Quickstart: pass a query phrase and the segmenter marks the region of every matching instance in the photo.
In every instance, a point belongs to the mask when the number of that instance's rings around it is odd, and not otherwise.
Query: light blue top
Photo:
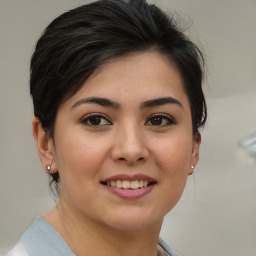
[[[29,255],[34,256],[44,256],[48,255],[61,256],[75,256],[75,255],[57,231],[47,222],[40,217],[38,217],[35,221],[23,234],[21,238],[25,245]]]
[[[38,256],[75,256],[75,255],[57,231],[47,222],[40,217],[37,217],[33,224],[24,232],[19,243],[19,249],[21,244],[26,252],[21,255]],[[160,238],[159,241],[159,245],[165,252],[171,256],[177,256],[179,255],[175,252]],[[10,251],[7,255],[20,255],[22,254],[10,253]],[[17,248],[14,248],[11,252],[13,251],[17,252]]]

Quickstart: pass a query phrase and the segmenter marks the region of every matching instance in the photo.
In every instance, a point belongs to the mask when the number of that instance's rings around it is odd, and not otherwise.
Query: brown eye
[[[163,115],[156,115],[151,117],[147,120],[146,125],[151,126],[166,126],[170,125],[175,124],[175,122],[171,117],[161,114]]]
[[[163,120],[163,118],[161,117],[153,117],[151,120],[151,124],[154,125],[161,125]]]
[[[99,114],[90,114],[90,115],[85,117],[82,121],[82,123],[88,126],[94,126],[92,127],[111,125],[111,122],[105,117]]]
[[[101,123],[101,117],[97,116],[93,117],[92,117],[88,120],[91,125],[100,125]]]

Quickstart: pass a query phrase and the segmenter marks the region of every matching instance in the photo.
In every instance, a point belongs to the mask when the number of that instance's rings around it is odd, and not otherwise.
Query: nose
[[[133,165],[137,163],[141,163],[146,161],[147,160],[149,156],[149,152],[144,139],[143,133],[139,128],[134,125],[129,124],[131,125],[127,125],[124,127],[120,127],[115,135],[114,141],[113,144],[114,144],[111,152],[111,156],[114,161],[126,163],[128,165]]]

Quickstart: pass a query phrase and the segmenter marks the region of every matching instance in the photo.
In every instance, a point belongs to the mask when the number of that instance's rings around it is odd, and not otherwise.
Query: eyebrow
[[[140,107],[143,108],[149,108],[163,105],[170,104],[175,104],[177,105],[183,109],[183,104],[182,106],[181,102],[176,99],[172,97],[161,97],[163,98],[158,98],[146,101],[142,103]]]
[[[83,104],[89,103],[90,104],[97,104],[101,106],[115,108],[113,109],[118,109],[120,108],[120,104],[109,99],[100,97],[89,97],[87,98],[83,98],[79,100],[73,105],[72,105],[71,109],[75,108]],[[149,108],[163,105],[170,104],[175,104],[182,108],[183,108],[183,106],[180,101],[172,97],[160,97],[162,98],[151,99],[153,100],[148,100],[140,104],[140,108],[142,109],[145,108]]]
[[[97,104],[106,107],[111,107],[115,109],[119,109],[120,108],[120,104],[117,103],[105,98],[97,97],[90,97],[86,98],[83,98],[79,100],[73,105],[72,105],[71,109],[78,107],[80,105],[87,103],[92,104]]]

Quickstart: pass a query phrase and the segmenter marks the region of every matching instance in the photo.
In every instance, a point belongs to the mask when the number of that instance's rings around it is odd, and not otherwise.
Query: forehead
[[[85,82],[79,91],[68,100],[72,103],[82,97],[89,97],[98,96],[124,102],[129,101],[130,103],[138,101],[144,101],[156,97],[164,97],[168,96],[176,98],[181,101],[187,101],[187,98],[180,73],[178,69],[167,57],[155,52],[145,52],[143,53],[135,53],[115,59],[99,67]]]

